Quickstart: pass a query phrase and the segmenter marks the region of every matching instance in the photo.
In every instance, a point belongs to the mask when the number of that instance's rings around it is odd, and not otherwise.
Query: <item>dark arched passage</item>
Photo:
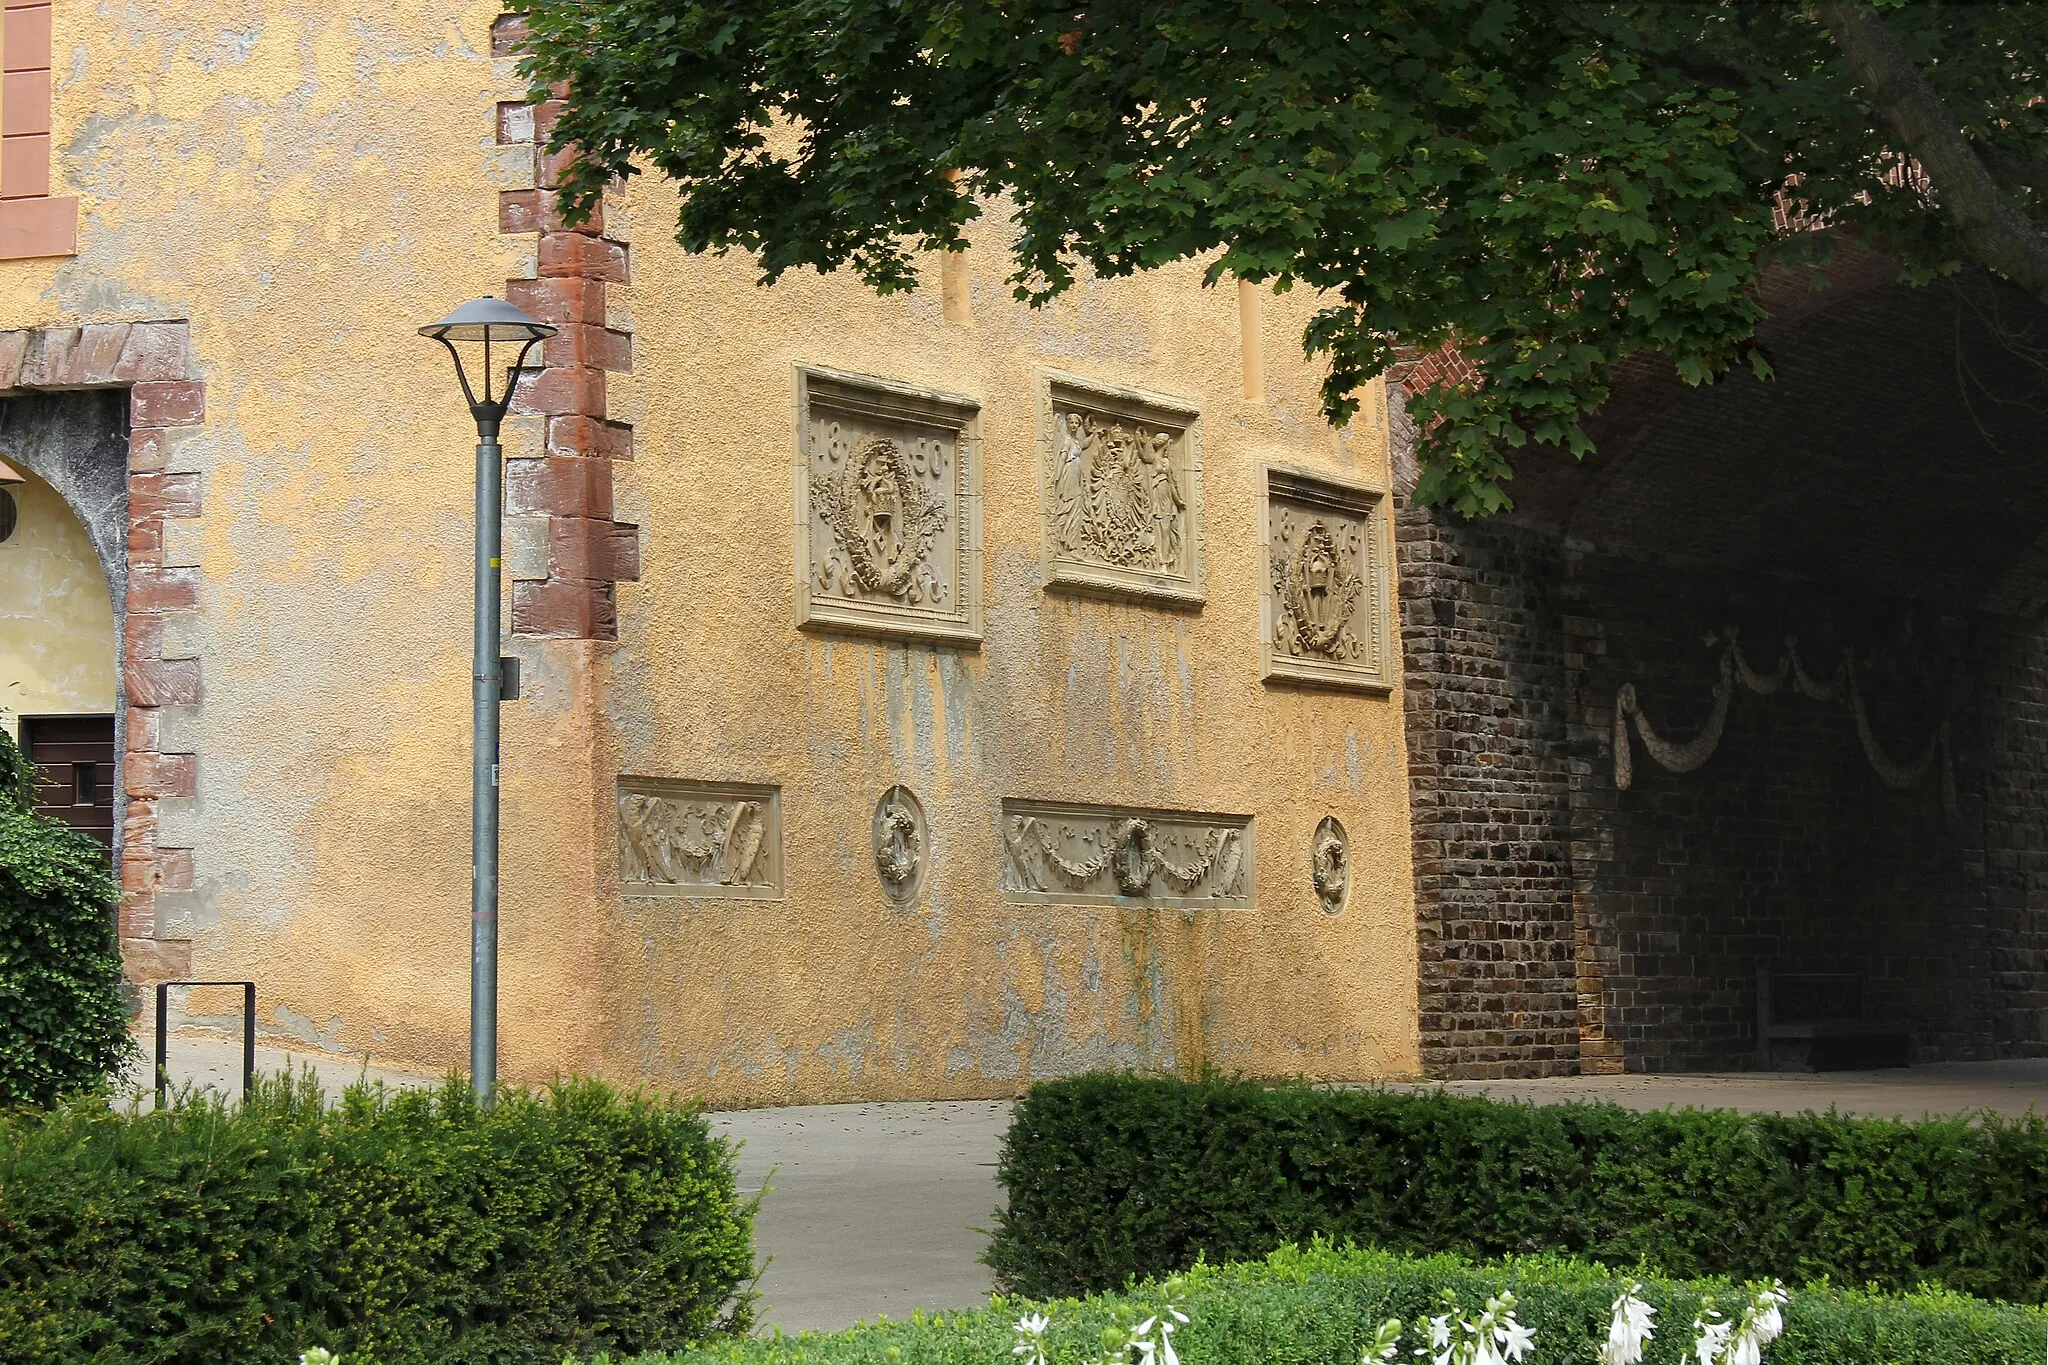
[[[2037,793],[2048,733],[2042,605],[2048,594],[2048,308],[1979,276],[1907,288],[1881,258],[1845,249],[1821,292],[1787,271],[1768,282],[1773,315],[1760,334],[1778,375],[1688,390],[1655,362],[1630,366],[1592,428],[1600,453],[1583,462],[1533,456],[1517,471],[1515,514],[1474,525],[1411,509],[1402,511],[1402,583],[1421,940],[1424,1061],[1438,1074],[1735,1067],[1758,1064],[1758,970],[1815,995],[1808,1008],[1832,1017],[1854,1010],[1909,1034],[1919,1058],[1979,1057],[2042,1049],[2048,968],[2048,796]],[[1617,768],[1617,711],[1623,712],[1630,763]],[[1779,670],[1796,653],[1807,684]]]

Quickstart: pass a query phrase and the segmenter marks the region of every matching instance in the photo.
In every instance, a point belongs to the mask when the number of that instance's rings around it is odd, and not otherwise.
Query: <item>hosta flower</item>
[[[1048,1365],[1043,1338],[1051,1320],[1043,1314],[1029,1314],[1019,1318],[1013,1328],[1018,1338],[1012,1349],[1012,1355],[1020,1358],[1019,1365]]]
[[[1362,1351],[1362,1365],[1389,1365],[1399,1357],[1402,1324],[1398,1318],[1387,1320],[1381,1324],[1373,1339]]]
[[[1654,1335],[1652,1321],[1657,1310],[1637,1297],[1642,1287],[1639,1283],[1631,1282],[1614,1302],[1608,1338],[1597,1354],[1600,1365],[1640,1365],[1646,1345]]]
[[[1535,1336],[1534,1330],[1521,1324],[1509,1312],[1503,1319],[1495,1335],[1501,1346],[1501,1352],[1510,1362],[1521,1362],[1533,1344]]]
[[[1696,1335],[1693,1352],[1698,1365],[1716,1365],[1725,1351],[1735,1323],[1719,1319],[1719,1314],[1710,1308],[1707,1317],[1716,1321],[1705,1321],[1696,1318],[1693,1325]]]
[[[1781,1310],[1790,1298],[1781,1282],[1774,1280],[1771,1285],[1758,1293],[1753,1301],[1750,1312],[1752,1333],[1761,1345],[1767,1345],[1782,1334],[1784,1324]]]

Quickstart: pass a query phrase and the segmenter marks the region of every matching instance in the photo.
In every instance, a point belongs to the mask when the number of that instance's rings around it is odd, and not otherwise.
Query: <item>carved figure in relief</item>
[[[1181,553],[1185,500],[1173,462],[1174,432],[1104,422],[1090,415],[1071,411],[1055,414],[1059,429],[1059,455],[1052,476],[1052,536],[1061,553],[1127,567],[1178,570]]]
[[[743,801],[734,804],[723,843],[723,853],[720,883],[727,885],[755,885],[766,831],[766,821],[757,802]]]
[[[1046,839],[1042,822],[1033,817],[1015,816],[1010,819],[1004,834],[1006,869],[1018,889],[1043,892],[1046,886],[1040,861]]]
[[[1325,817],[1318,825],[1311,842],[1311,872],[1314,889],[1325,910],[1335,913],[1343,907],[1348,886],[1348,840],[1342,825],[1333,817]]]
[[[710,802],[681,800],[631,791],[620,796],[622,881],[672,885],[715,884],[734,886],[766,885],[770,881],[764,855],[767,819],[759,803],[750,801]]]
[[[924,472],[943,472],[943,451],[919,449],[913,457],[891,438],[875,436],[861,441],[844,459],[838,474],[813,474],[810,489],[812,503],[833,537],[832,554],[818,566],[819,587],[853,596],[881,595],[914,604],[941,600],[946,590],[930,570],[931,547],[947,522],[946,506],[926,487]],[[845,446],[836,423],[827,434],[828,461],[838,456]]]
[[[1313,655],[1348,663],[1365,651],[1349,627],[1367,583],[1360,567],[1364,556],[1361,531],[1355,525],[1312,519],[1297,534],[1292,513],[1283,516],[1272,563],[1275,603],[1275,644],[1294,656]]]

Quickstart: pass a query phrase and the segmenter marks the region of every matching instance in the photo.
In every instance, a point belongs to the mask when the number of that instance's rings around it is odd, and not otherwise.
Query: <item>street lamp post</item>
[[[511,304],[488,296],[463,305],[442,320],[419,329],[421,335],[441,342],[454,358],[458,379],[477,429],[474,647],[473,660],[473,733],[471,1082],[485,1105],[491,1104],[496,1083],[499,793],[499,706],[517,692],[506,685],[507,661],[499,655],[503,472],[500,428],[530,351],[558,329],[535,320]],[[507,370],[502,393],[493,397],[492,344],[520,346]],[[481,396],[471,380],[456,342],[481,344]]]

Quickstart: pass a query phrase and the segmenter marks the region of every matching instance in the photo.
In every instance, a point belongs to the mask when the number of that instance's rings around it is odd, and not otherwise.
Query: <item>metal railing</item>
[[[252,1088],[255,1071],[255,1041],[256,987],[254,981],[193,980],[158,982],[155,988],[155,1095],[157,1109],[164,1107],[168,1086],[168,991],[175,987],[215,987],[240,986],[244,993],[243,1016],[243,1096],[245,1103]]]

